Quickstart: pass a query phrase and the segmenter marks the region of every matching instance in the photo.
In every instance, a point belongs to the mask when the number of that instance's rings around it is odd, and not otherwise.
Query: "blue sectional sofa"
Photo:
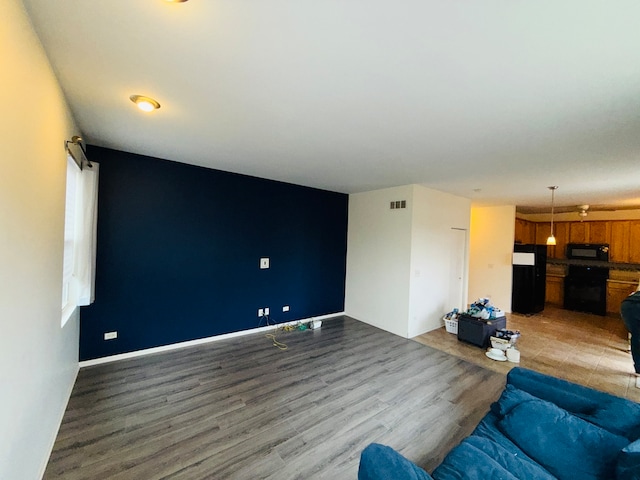
[[[530,479],[614,479],[623,480],[640,479],[640,404],[615,396],[522,368],[513,368],[507,376],[507,384],[501,396],[473,432],[449,453],[431,476],[388,446],[372,443],[361,453],[358,480],[371,480]]]

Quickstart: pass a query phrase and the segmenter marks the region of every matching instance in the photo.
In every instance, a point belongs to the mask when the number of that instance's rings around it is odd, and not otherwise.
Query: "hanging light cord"
[[[552,198],[551,217],[551,235],[553,238],[554,234],[553,228],[554,224],[554,197],[555,191],[557,187],[550,187],[552,191]]]

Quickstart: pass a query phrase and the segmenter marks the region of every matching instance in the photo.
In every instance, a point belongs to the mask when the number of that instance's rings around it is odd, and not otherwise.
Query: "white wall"
[[[490,297],[494,305],[506,311],[511,311],[512,275],[512,258],[515,230],[515,206],[500,206],[496,207],[472,207],[471,212],[469,281],[469,303],[479,298]]]
[[[0,3],[0,102],[1,108],[0,122],[0,321],[2,326],[0,338],[0,479],[40,479],[46,463],[78,369],[78,314],[74,314],[63,329],[60,325],[62,261],[66,159],[63,142],[77,132],[58,84],[20,0],[5,0]]]
[[[468,229],[470,204],[469,200],[416,185],[410,185],[350,195],[345,310],[348,315],[403,337],[411,337],[442,326],[441,316],[451,309],[448,305],[451,250],[451,227]],[[407,208],[399,210],[389,208],[390,201],[407,200]],[[465,267],[464,292],[466,299],[467,271]]]
[[[408,334],[409,279],[411,232],[412,186],[405,186],[349,195],[349,214],[345,303],[345,314],[406,338]],[[390,209],[390,201],[407,200],[407,209]]]
[[[454,307],[450,302],[450,277],[454,274],[451,263],[452,255],[458,255],[452,249],[457,248],[452,240],[453,228],[464,230],[468,235],[470,218],[470,200],[424,187],[419,185],[413,185],[411,248],[411,275],[409,325],[408,336],[413,337],[442,326],[442,316]],[[467,263],[468,241],[465,241],[464,251],[460,252],[465,260],[463,283],[463,298],[468,297],[466,292],[468,274]]]

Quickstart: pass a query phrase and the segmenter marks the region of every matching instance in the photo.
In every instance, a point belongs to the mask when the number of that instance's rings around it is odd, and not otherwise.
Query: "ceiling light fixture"
[[[556,245],[556,240],[554,236],[553,230],[554,210],[554,198],[555,190],[559,187],[557,186],[548,186],[550,187],[546,187],[551,190],[552,195],[551,206],[551,224],[550,235],[547,239],[546,244],[550,246],[552,246]]]
[[[151,112],[152,111],[160,108],[160,104],[154,99],[146,96],[136,95],[131,95],[130,100],[136,104],[140,110],[147,112]]]

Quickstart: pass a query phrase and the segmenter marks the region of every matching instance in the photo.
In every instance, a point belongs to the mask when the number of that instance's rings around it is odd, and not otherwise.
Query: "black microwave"
[[[609,259],[609,244],[567,244],[567,259],[580,259],[589,260],[608,261]]]

